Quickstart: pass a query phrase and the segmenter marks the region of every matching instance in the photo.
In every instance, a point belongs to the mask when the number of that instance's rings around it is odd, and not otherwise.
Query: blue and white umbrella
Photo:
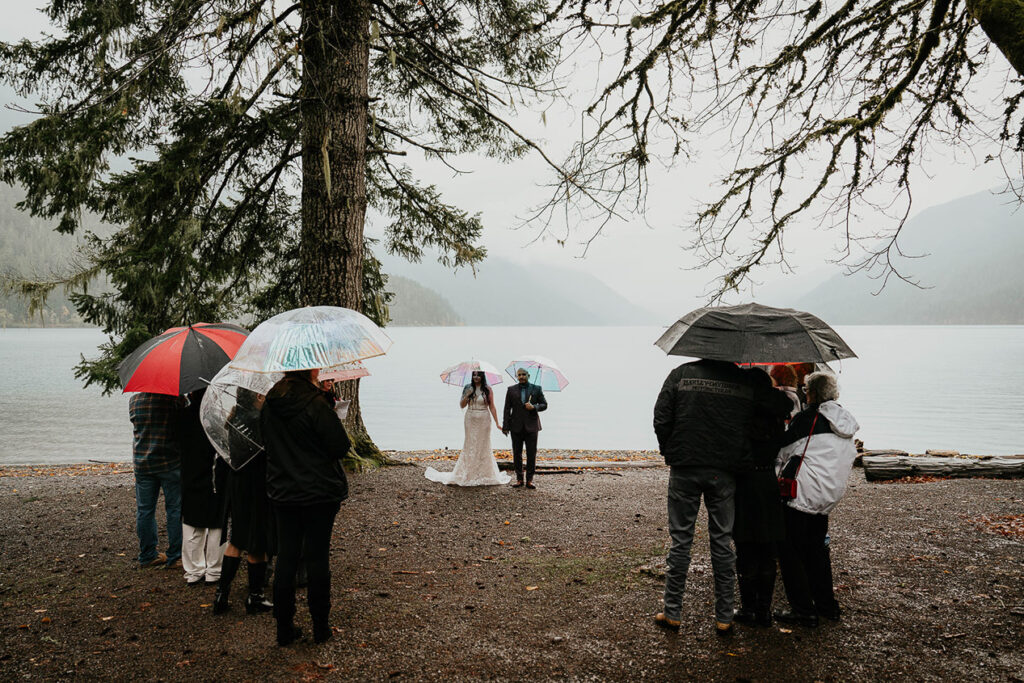
[[[525,369],[529,375],[530,382],[539,385],[543,391],[560,392],[569,382],[565,375],[552,360],[541,356],[529,355],[513,361],[506,367],[506,372],[515,380],[518,369]]]

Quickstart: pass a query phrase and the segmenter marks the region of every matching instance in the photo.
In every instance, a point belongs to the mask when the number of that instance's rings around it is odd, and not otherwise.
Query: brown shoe
[[[721,636],[725,636],[730,635],[733,631],[733,623],[726,623],[720,622],[716,620],[715,624],[716,630],[717,635]]]
[[[514,488],[519,488],[524,486],[524,482],[521,480],[517,480],[514,484],[510,485]]]
[[[166,554],[162,553],[158,553],[156,557],[152,560],[148,562],[140,564],[140,568],[144,569],[162,566],[166,563],[167,559]]]
[[[655,623],[658,625],[669,629],[678,631],[682,623],[678,620],[669,619],[664,613],[657,613],[654,618]]]
[[[525,485],[527,489],[536,489],[536,485],[534,484],[532,480],[528,481]]]
[[[179,569],[183,568],[182,560],[180,558],[165,566],[166,569]]]

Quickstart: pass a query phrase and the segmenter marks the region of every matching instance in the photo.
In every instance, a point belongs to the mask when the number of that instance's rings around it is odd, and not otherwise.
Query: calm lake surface
[[[542,417],[541,448],[602,449],[656,449],[651,423],[654,400],[668,371],[687,359],[666,356],[652,344],[664,330],[653,327],[583,327],[527,328],[470,327],[466,328],[388,328],[395,345],[387,355],[366,362],[373,375],[361,381],[364,419],[380,448],[397,450],[461,448],[463,432],[458,389],[441,384],[438,374],[449,365],[476,357],[502,367],[518,355],[541,354],[557,362],[571,381],[562,393],[548,393],[549,409]],[[980,454],[1024,454],[1024,326],[852,326],[835,328],[860,357],[833,365],[839,373],[841,403],[857,416],[866,448],[897,448],[919,453],[927,449],[951,449]],[[84,390],[72,372],[81,355],[92,356],[105,337],[96,329],[2,329],[0,339],[0,464],[31,464],[131,460],[131,432],[125,395],[104,396],[95,386]],[[507,447],[509,442],[495,430],[494,447]],[[509,380],[498,386],[498,410]]]

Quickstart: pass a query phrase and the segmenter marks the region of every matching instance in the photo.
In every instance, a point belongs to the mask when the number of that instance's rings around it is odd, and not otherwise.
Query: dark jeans
[[[776,544],[769,542],[736,542],[736,563],[741,607],[758,615],[770,615],[777,573],[776,562]]]
[[[305,505],[286,505],[274,503],[273,507],[278,537],[278,552],[273,585],[274,609],[279,631],[292,625],[296,609],[295,603],[296,575],[300,554],[306,563],[308,578],[307,601],[314,628],[327,629],[331,602],[329,555],[331,537],[334,521],[340,507],[340,503],[324,503]]]
[[[180,468],[168,471],[156,473],[135,473],[136,513],[136,524],[140,550],[138,560],[142,564],[147,564],[157,558],[158,531],[155,513],[161,488],[164,494],[168,543],[167,556],[167,563],[172,564],[181,558],[182,538],[181,507],[181,481]]]
[[[825,543],[825,537],[828,531],[828,516],[801,512],[787,505],[784,510],[786,537],[780,549],[779,560],[783,583],[790,606],[794,612],[806,615],[834,613],[839,609],[834,596],[832,570],[829,550]]]
[[[514,466],[517,480],[523,481],[523,472],[522,451],[525,443],[527,460],[526,467],[526,480],[530,481],[534,478],[535,470],[538,432],[516,432],[511,432]]]
[[[673,468],[669,479],[668,496],[668,522],[672,545],[668,554],[664,598],[664,613],[668,619],[680,620],[681,606],[691,555],[691,548],[700,502],[703,496],[708,515],[708,526],[715,590],[715,614],[718,622],[732,623],[734,611],[735,559],[731,536],[734,519],[735,480],[732,474],[721,470],[707,469]]]

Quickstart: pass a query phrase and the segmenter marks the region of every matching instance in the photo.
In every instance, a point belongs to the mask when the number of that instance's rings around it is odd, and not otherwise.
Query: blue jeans
[[[715,609],[716,620],[723,623],[732,623],[734,611],[735,558],[731,536],[735,513],[734,506],[735,480],[732,474],[722,470],[673,468],[668,486],[668,520],[671,542],[667,563],[664,599],[664,613],[668,619],[680,620],[682,600],[691,557],[691,549],[700,502],[703,497],[707,510],[711,557],[714,577]]]
[[[164,493],[168,540],[167,561],[168,566],[181,558],[182,542],[181,505],[181,480],[180,469],[176,469],[157,473],[135,473],[135,485],[137,509],[136,514],[136,525],[140,551],[138,558],[140,564],[144,565],[157,558],[158,531],[155,513],[161,487]]]

